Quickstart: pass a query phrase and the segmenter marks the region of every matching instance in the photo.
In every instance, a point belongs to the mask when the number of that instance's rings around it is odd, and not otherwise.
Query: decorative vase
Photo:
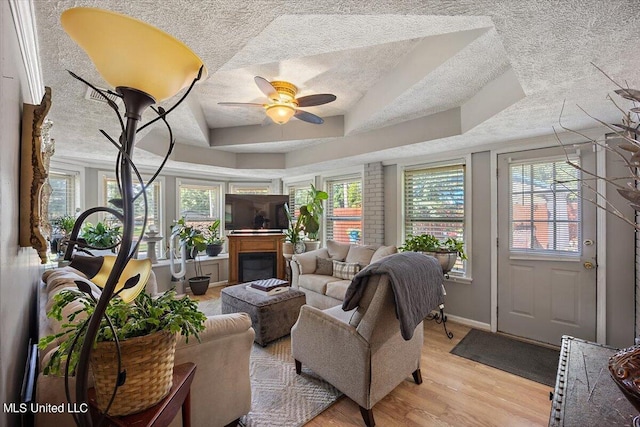
[[[118,387],[114,401],[109,409],[108,414],[114,416],[121,416],[139,412],[155,405],[169,393],[173,379],[173,370],[176,341],[176,335],[167,331],[160,331],[145,336],[128,339],[120,342],[121,359],[121,370],[127,372],[126,379],[123,385]],[[90,363],[95,385],[97,405],[100,411],[104,412],[111,398],[118,371],[118,360],[115,342],[98,342],[91,353]]]
[[[208,244],[206,248],[206,254],[211,257],[214,257],[221,253],[223,247],[222,244]]]
[[[621,390],[629,402],[633,404],[636,410],[640,411],[640,345],[636,345],[631,347],[623,349],[611,356],[608,363],[608,367],[612,378],[616,384]],[[633,427],[640,427],[640,414],[633,419]]]
[[[306,248],[306,246],[304,242],[303,241],[299,241],[294,244],[294,253],[297,254],[301,254],[305,252]]]
[[[204,295],[208,289],[210,279],[209,276],[197,276],[188,279],[190,289],[194,295]]]

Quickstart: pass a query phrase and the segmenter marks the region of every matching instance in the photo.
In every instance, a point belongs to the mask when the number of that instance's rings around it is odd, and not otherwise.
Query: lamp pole
[[[81,348],[76,373],[76,403],[88,403],[88,374],[90,355],[101,322],[122,272],[133,255],[131,251],[133,240],[135,215],[134,210],[134,195],[131,165],[131,159],[135,142],[136,132],[145,109],[156,102],[153,97],[136,89],[124,87],[117,87],[116,91],[122,96],[125,107],[126,127],[120,138],[120,142],[122,149],[119,159],[119,176],[121,185],[123,234],[120,248],[113,266],[96,306],[94,313],[89,321],[84,341]],[[78,415],[77,423],[81,426],[92,426],[91,413],[88,411]]]

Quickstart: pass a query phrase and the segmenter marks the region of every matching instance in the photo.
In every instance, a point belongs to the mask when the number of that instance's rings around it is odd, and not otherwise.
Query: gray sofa
[[[193,338],[187,344],[182,336],[178,337],[174,363],[178,365],[187,362],[196,363],[196,372],[191,388],[191,421],[194,426],[223,427],[249,412],[251,403],[249,361],[255,333],[251,326],[251,318],[245,313],[208,316],[205,325],[205,330],[199,334],[201,342]],[[40,317],[39,336],[41,337],[61,331],[61,322],[46,317],[46,311],[51,305],[53,296],[65,288],[77,288],[73,281],[86,277],[80,272],[70,267],[65,267],[57,269],[45,271],[40,296]],[[50,403],[58,405],[66,401],[63,377],[40,374],[37,380],[36,402],[40,404]],[[53,413],[37,412],[36,417],[36,426],[76,426],[69,413]],[[39,353],[40,372],[58,343],[54,343]],[[155,278],[153,272],[147,286],[147,293],[155,294]],[[78,308],[74,303],[68,305],[63,312],[63,318]],[[178,413],[171,426],[181,426],[181,417]],[[75,387],[73,379],[70,380],[71,390]],[[92,387],[91,375],[89,381]]]
[[[393,246],[358,245],[338,242],[329,240],[324,248],[292,256],[291,265],[291,286],[302,291],[306,294],[306,304],[323,310],[341,304],[344,299],[347,288],[351,282],[351,272],[335,271],[335,266],[346,269],[353,268],[355,263],[359,266],[355,268],[355,273],[365,266],[382,258],[397,252],[397,248]]]

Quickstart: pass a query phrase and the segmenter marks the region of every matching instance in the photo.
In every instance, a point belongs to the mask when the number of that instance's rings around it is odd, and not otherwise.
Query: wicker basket
[[[169,393],[171,387],[176,343],[176,335],[165,331],[161,331],[146,336],[133,338],[120,342],[122,361],[122,369],[127,371],[125,384],[119,387],[113,403],[109,409],[109,415],[120,416],[140,412],[156,404]],[[104,412],[111,398],[116,380],[117,374],[117,354],[114,342],[101,342],[92,350],[90,363],[95,385],[97,405],[101,412]]]

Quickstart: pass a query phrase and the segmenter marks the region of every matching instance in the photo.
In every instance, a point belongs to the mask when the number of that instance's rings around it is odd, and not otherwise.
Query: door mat
[[[452,349],[450,353],[505,371],[551,387],[555,386],[560,351],[521,341],[497,334],[475,329],[471,329],[467,335]]]

